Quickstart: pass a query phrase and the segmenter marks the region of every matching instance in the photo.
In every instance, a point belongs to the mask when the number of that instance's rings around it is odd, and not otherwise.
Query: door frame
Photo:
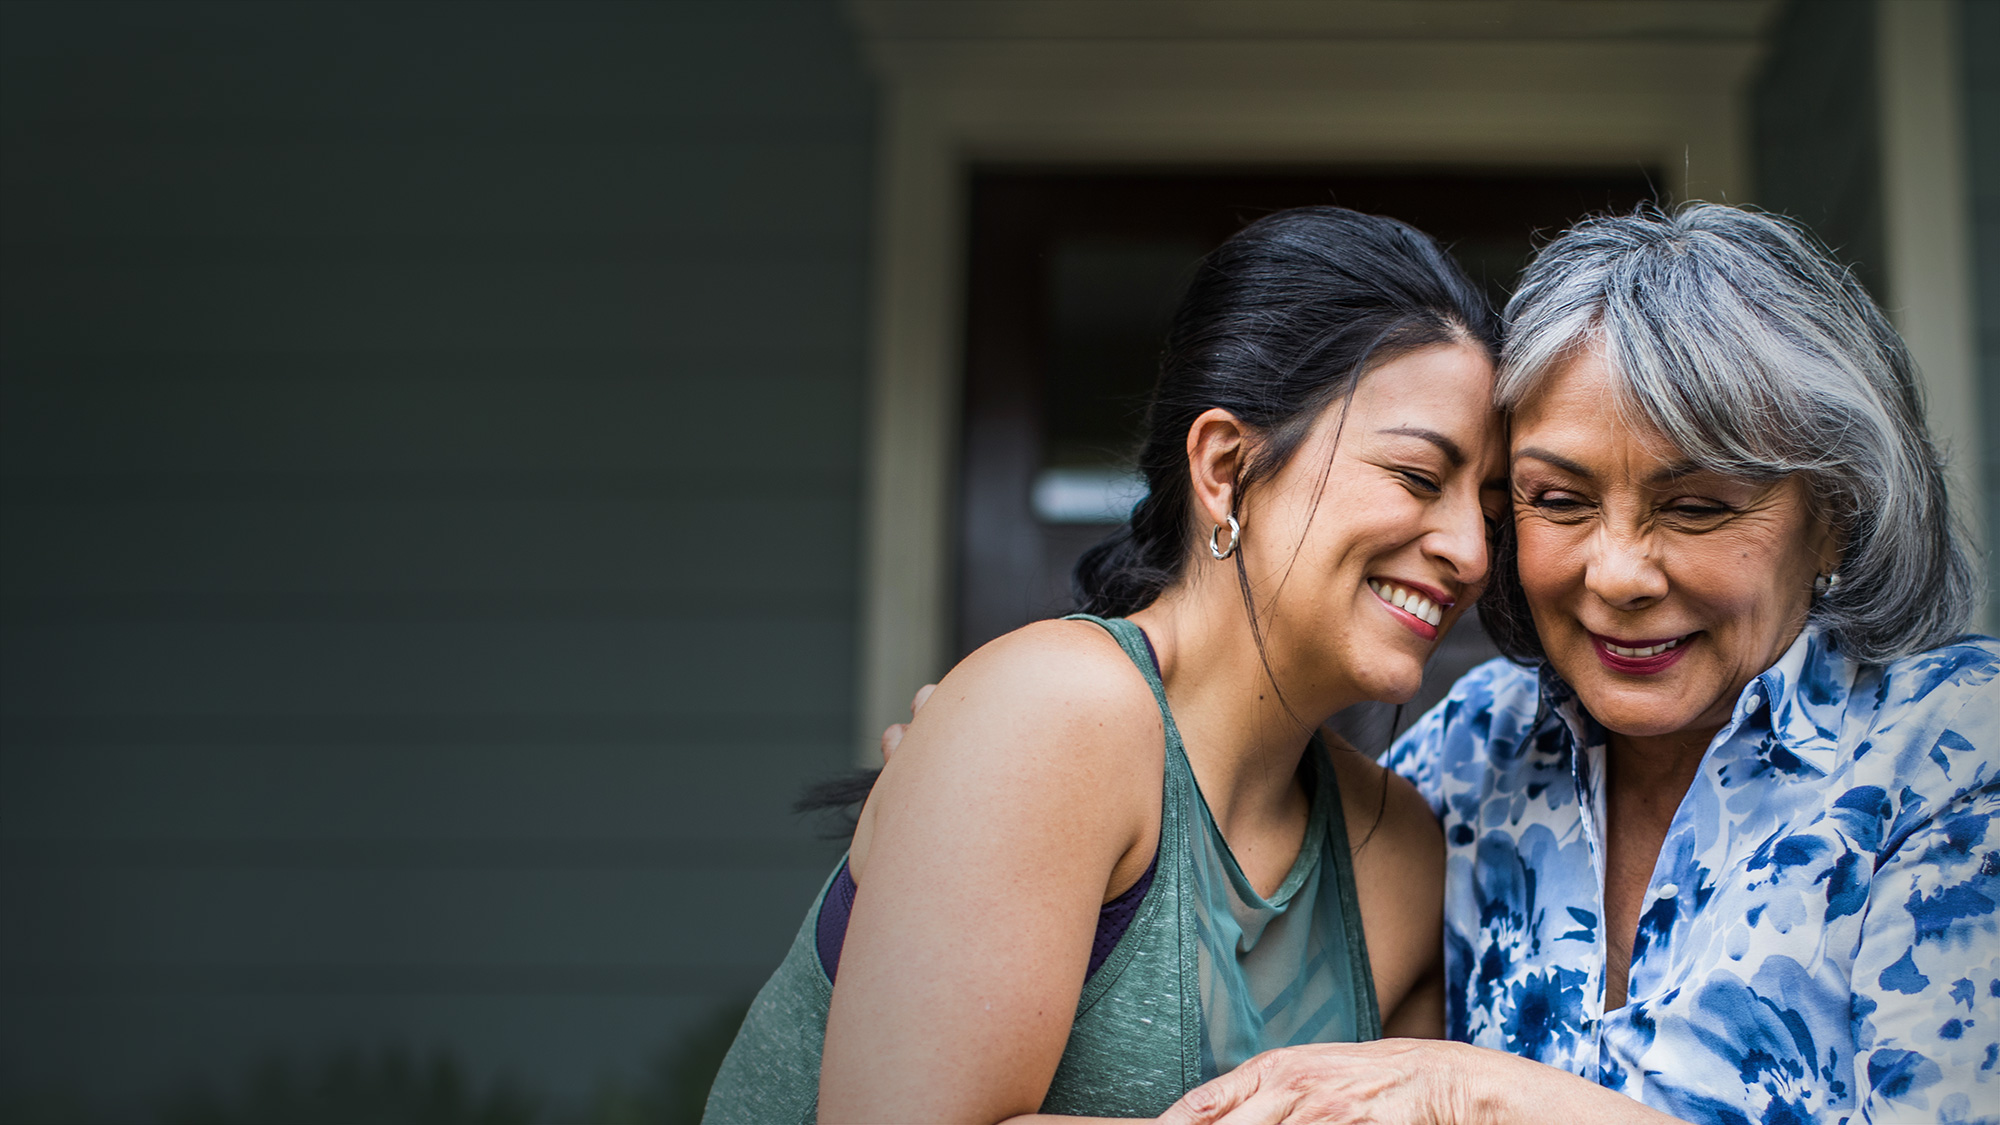
[[[878,764],[881,727],[905,719],[911,690],[942,675],[951,649],[954,479],[963,345],[965,209],[970,165],[1008,163],[1074,167],[1335,165],[1557,170],[1650,167],[1667,169],[1664,198],[1750,202],[1746,86],[1761,56],[1760,25],[1743,34],[1708,37],[1437,38],[1360,35],[1340,26],[1233,37],[1204,28],[1201,34],[1070,35],[995,23],[992,5],[913,5],[862,0],[847,9],[879,88],[880,106],[869,361],[856,760]],[[1108,10],[1137,28],[1172,30],[1171,3],[1127,3]]]

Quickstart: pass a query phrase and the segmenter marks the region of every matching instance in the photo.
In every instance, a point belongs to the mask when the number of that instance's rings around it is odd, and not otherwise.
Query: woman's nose
[[[1425,540],[1427,550],[1451,569],[1456,580],[1466,586],[1478,586],[1485,582],[1490,564],[1489,543],[1485,511],[1475,496],[1471,501],[1452,504],[1447,520]]]
[[[1593,545],[1586,562],[1585,585],[1591,592],[1609,605],[1626,608],[1664,597],[1668,586],[1664,570],[1653,554],[1653,546],[1648,537],[1639,533],[1626,533],[1600,527],[1592,537]]]

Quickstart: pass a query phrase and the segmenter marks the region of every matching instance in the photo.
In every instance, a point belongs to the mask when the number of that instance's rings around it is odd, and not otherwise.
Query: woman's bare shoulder
[[[926,716],[957,725],[974,716],[1000,722],[1016,736],[1069,735],[1108,750],[1157,743],[1162,728],[1157,706],[1146,678],[1111,635],[1101,627],[1085,621],[1052,620],[1033,623],[995,639],[969,655],[943,679],[911,729],[913,734]]]
[[[1136,846],[1156,816],[1164,757],[1162,720],[1145,677],[1104,629],[1086,621],[1041,621],[982,645],[947,675],[913,719],[862,812],[853,847],[857,864],[865,857],[884,809],[902,815],[944,803],[960,825],[991,820],[996,834],[1017,838],[1003,826],[1062,822]]]

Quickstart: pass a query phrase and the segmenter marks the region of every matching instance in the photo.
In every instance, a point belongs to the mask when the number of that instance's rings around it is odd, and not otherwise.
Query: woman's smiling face
[[[1615,733],[1639,737],[1712,730],[1725,724],[1742,689],[1782,655],[1805,625],[1815,575],[1832,570],[1837,557],[1833,534],[1812,511],[1804,481],[1796,476],[1765,483],[1748,481],[1696,468],[1659,434],[1630,425],[1618,413],[1610,371],[1594,348],[1554,372],[1517,410],[1511,426],[1511,475],[1520,577],[1544,651],[1596,720]]]
[[[1343,413],[1338,403],[1325,411],[1304,445],[1270,481],[1247,492],[1243,516],[1245,563],[1260,614],[1265,614],[1272,662],[1291,666],[1282,678],[1288,691],[1356,693],[1365,698],[1401,702],[1414,695],[1438,638],[1470,607],[1487,582],[1489,525],[1505,513],[1504,435],[1492,406],[1493,368],[1483,350],[1468,344],[1430,346],[1386,362],[1361,378]]]

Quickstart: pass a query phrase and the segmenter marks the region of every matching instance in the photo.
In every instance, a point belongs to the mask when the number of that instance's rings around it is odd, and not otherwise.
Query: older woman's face
[[[1634,429],[1620,420],[1606,366],[1593,350],[1554,374],[1515,414],[1511,439],[1511,472],[1520,577],[1541,639],[1554,668],[1578,693],[1587,710],[1610,730],[1634,737],[1720,728],[1747,682],[1776,662],[1804,626],[1815,574],[1832,568],[1832,536],[1810,510],[1804,482],[1794,476],[1774,483],[1752,483],[1695,468],[1656,432]]]

